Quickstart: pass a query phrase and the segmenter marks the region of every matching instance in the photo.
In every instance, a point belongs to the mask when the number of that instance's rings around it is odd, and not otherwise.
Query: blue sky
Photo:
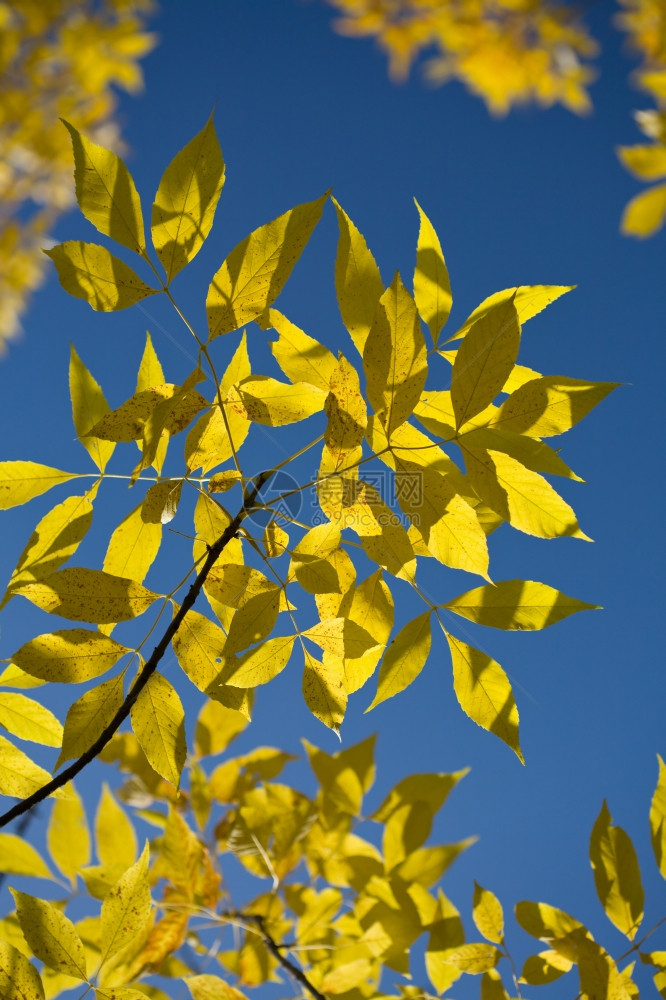
[[[449,267],[454,299],[453,330],[487,294],[518,283],[578,284],[578,288],[525,325],[520,361],[544,373],[625,383],[561,442],[563,457],[587,482],[561,487],[595,545],[572,539],[538,541],[504,527],[490,539],[492,579],[521,577],[543,581],[606,610],[574,617],[542,633],[505,635],[491,630],[469,632],[509,672],[520,708],[524,769],[506,747],[463,716],[453,696],[448,652],[438,638],[422,676],[407,692],[364,716],[373,684],[352,698],[342,733],[344,746],[378,731],[376,803],[399,778],[411,772],[473,769],[442,812],[434,840],[481,837],[445,877],[444,890],[469,915],[473,878],[497,893],[508,911],[517,899],[543,899],[576,915],[617,954],[623,946],[596,899],[587,853],[589,833],[605,796],[614,819],[633,837],[644,871],[647,928],[666,912],[666,895],[649,848],[648,810],[657,775],[656,752],[665,753],[662,582],[664,465],[662,415],[666,283],[663,279],[664,234],[642,244],[619,236],[621,208],[639,186],[618,164],[613,147],[640,141],[630,113],[647,102],[626,82],[634,64],[609,20],[608,5],[592,6],[588,23],[603,45],[592,115],[581,119],[563,110],[521,110],[497,121],[456,83],[433,91],[417,74],[399,88],[387,80],[385,59],[370,42],[341,39],[331,31],[332,10],[322,3],[296,0],[180,4],[170,0],[153,20],[161,43],[145,61],[146,88],[142,96],[120,99],[120,122],[130,150],[127,161],[148,207],[165,164],[203,124],[213,107],[228,174],[213,233],[197,259],[174,284],[174,295],[203,330],[206,285],[228,251],[253,228],[330,188],[366,237],[388,285],[396,268],[411,285],[418,224],[416,196],[438,231]],[[168,379],[178,383],[190,370],[188,335],[161,299],[148,299],[143,309],[102,317],[64,294],[52,275],[25,318],[25,334],[2,364],[4,455],[87,471],[87,455],[73,437],[66,380],[70,339],[116,406],[132,393],[146,328],[150,330]],[[336,350],[349,348],[332,290],[337,225],[330,206],[277,305],[292,321]],[[297,665],[259,694],[254,722],[236,745],[273,744],[295,753],[301,736],[334,753],[338,742],[303,706]],[[122,486],[102,501],[96,536],[85,541],[74,563],[100,565],[109,531],[136,502]],[[2,571],[7,577],[37,519],[56,501],[52,494],[5,516]],[[32,608],[18,598],[5,610],[1,636],[5,657],[44,624]],[[256,469],[274,461],[277,447],[297,447],[290,430],[256,438]],[[443,569],[427,582],[447,599],[479,582]],[[247,331],[257,370],[278,376],[258,328]],[[55,237],[97,240],[86,221],[73,214],[60,222]],[[508,943],[523,957],[531,942],[512,922]],[[187,556],[190,543],[173,536],[174,562]],[[296,431],[301,443],[321,432],[317,421]],[[549,991],[555,998],[572,996],[568,978]],[[217,352],[223,361],[238,341],[234,334]],[[91,791],[98,776],[88,776],[81,787]],[[293,779],[306,781],[305,771],[294,766]],[[147,581],[159,589],[159,571]]]

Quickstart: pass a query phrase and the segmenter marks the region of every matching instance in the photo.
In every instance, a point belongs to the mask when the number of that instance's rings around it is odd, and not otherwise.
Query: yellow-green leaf
[[[150,916],[151,910],[151,900],[148,874],[149,850],[147,842],[140,857],[121,877],[102,903],[101,914],[101,939],[102,965],[121,950],[131,939],[138,936],[144,928]]]
[[[97,857],[101,865],[109,867],[119,865],[125,870],[135,863],[137,852],[137,842],[134,826],[106,784],[104,782],[95,818],[95,837]]]
[[[49,710],[37,702],[21,694],[10,692],[1,692],[0,697],[0,725],[9,732],[23,740],[27,740],[48,746],[57,747],[61,746],[63,731],[60,722]]]
[[[658,755],[659,776],[651,803],[650,814],[650,823],[651,841],[656,861],[662,876],[666,879],[666,766],[662,758]]]
[[[339,736],[339,728],[344,718],[347,702],[347,693],[344,686],[342,661],[336,660],[326,663],[315,659],[308,651],[304,650],[305,661],[302,687],[305,703],[314,716]]]
[[[583,481],[561,458],[558,452],[539,439],[491,425],[478,428],[471,427],[469,431],[462,431],[458,440],[464,442],[464,447],[473,451],[486,450],[495,450],[507,454],[529,469],[537,472],[561,476],[581,482]],[[490,419],[495,420],[496,413]]]
[[[389,440],[394,429],[402,424],[411,415],[425,384],[427,373],[427,353],[415,303],[396,272],[393,282],[382,295],[364,347],[363,364],[366,376],[366,389],[369,401],[382,422]]]
[[[42,579],[57,570],[74,553],[85,536],[92,522],[92,503],[87,496],[68,498],[54,508],[40,520],[23,551],[9,581],[3,604],[7,602],[12,595],[22,584]]]
[[[276,637],[269,639],[254,649],[247,652],[229,667],[228,673],[225,677],[225,682],[235,687],[246,687],[251,688],[268,682],[280,673],[286,666],[292,651],[294,640],[293,636],[287,637]]]
[[[26,798],[46,785],[51,779],[51,774],[35,763],[25,754],[0,735],[0,794],[20,798]],[[65,789],[58,789],[53,794],[59,798],[69,798],[69,791]]]
[[[377,693],[367,711],[402,691],[412,683],[420,673],[424,666],[430,651],[431,641],[430,612],[426,612],[406,624],[387,648],[380,668]]]
[[[520,344],[520,326],[514,300],[510,299],[491,308],[470,327],[457,353],[451,376],[451,400],[458,428],[485,409],[502,389],[515,363]]]
[[[6,509],[23,504],[47,491],[53,487],[79,477],[79,474],[65,472],[55,468],[32,462],[23,461],[0,462],[0,509]]]
[[[317,200],[297,206],[253,232],[233,249],[214,276],[208,290],[206,305],[210,339],[232,331],[255,319],[271,306],[281,291],[320,218],[328,193]]]
[[[246,1000],[245,996],[238,990],[231,986],[220,977],[209,974],[201,974],[197,975],[189,975],[183,978],[194,1000]]]
[[[538,285],[512,287],[493,294],[488,297],[473,311],[459,330],[449,339],[447,343],[464,337],[475,322],[501,303],[505,303],[512,299],[521,325],[526,322],[564,294],[574,289],[577,286],[557,286]]]
[[[263,330],[274,329],[278,332],[279,338],[270,344],[273,356],[284,373],[291,382],[305,382],[316,386],[328,393],[330,377],[337,366],[335,356],[324,346],[287,319],[282,313],[275,309],[270,309],[256,320]]]
[[[194,739],[195,751],[200,756],[216,755],[225,750],[232,740],[246,728],[248,721],[241,713],[229,709],[218,702],[208,699],[202,708],[197,719]]]
[[[0,871],[7,874],[53,879],[53,875],[44,860],[34,847],[20,836],[14,834],[0,832]],[[62,805],[67,803],[63,800],[55,805]]]
[[[148,286],[126,263],[102,246],[81,241],[71,240],[43,251],[55,264],[61,286],[71,295],[84,300],[96,311],[118,311],[133,305],[160,290]]]
[[[362,235],[335,199],[332,199],[337,215],[339,235],[335,267],[335,284],[338,303],[343,322],[360,354],[363,355],[366,338],[372,325],[379,300],[385,290],[378,266]]]
[[[631,147],[618,147],[617,153],[624,166],[641,179],[648,180],[656,180],[666,176],[666,145],[636,145]]]
[[[51,903],[12,889],[11,891],[16,903],[18,920],[26,940],[36,958],[42,961],[50,968],[80,980],[87,979],[86,962],[83,944],[73,924],[56,906]]]
[[[452,305],[452,298],[449,277],[439,239],[435,230],[422,208],[415,198],[415,202],[420,218],[420,223],[414,277],[414,297],[420,316],[429,328],[436,347],[440,331],[447,321]]]
[[[240,416],[247,420],[269,426],[280,426],[300,421],[323,409],[327,396],[326,392],[316,386],[303,382],[291,384],[282,382],[266,376],[258,376],[245,379],[235,387],[228,397],[230,408]]]
[[[514,391],[502,405],[490,424],[501,429],[540,438],[564,433],[576,424],[611,392],[619,383],[596,383],[560,376],[546,376],[530,380]]]
[[[154,770],[177,788],[180,782],[180,775],[185,762],[187,751],[184,726],[184,711],[178,694],[168,680],[156,671],[141,692],[130,713],[132,727],[140,745]]]
[[[335,656],[353,659],[360,657],[369,649],[376,645],[374,638],[363,628],[347,617],[340,617],[332,619],[326,619],[303,631],[302,635],[306,636],[322,648]]]
[[[97,570],[81,568],[71,568],[54,573],[37,582],[23,585],[17,591],[43,610],[73,620],[97,624],[125,621],[144,613],[159,596],[134,581]]]
[[[610,921],[632,941],[644,916],[644,894],[637,856],[630,838],[622,828],[613,826],[605,800],[593,827],[590,842],[590,861],[593,869],[597,894]]]
[[[69,799],[56,801],[53,806],[47,830],[47,842],[50,855],[60,871],[71,881],[72,887],[76,889],[77,875],[78,871],[90,863],[90,835],[84,805],[71,783],[69,787],[71,795]]]
[[[83,629],[73,629],[40,635],[22,646],[13,657],[16,664],[30,675],[49,682],[79,683],[101,675],[131,650],[114,640],[97,632]]]
[[[79,439],[100,471],[104,471],[115,446],[113,442],[105,442],[87,436],[89,431],[109,409],[108,404],[101,388],[79,357],[72,344],[70,350],[69,385],[74,425]]]
[[[624,210],[621,221],[621,230],[623,234],[643,238],[651,236],[662,227],[666,218],[666,184],[661,184],[642,191],[628,202]]]
[[[210,232],[225,176],[225,166],[211,115],[203,129],[178,153],[166,169],[161,179],[152,208],[151,230],[154,247],[167,275],[167,284],[195,257]]]
[[[0,994],[4,1000],[44,1000],[45,993],[40,975],[34,967],[22,953],[10,943],[0,939]]]
[[[105,573],[142,583],[159,550],[162,538],[162,524],[146,519],[144,513],[144,503],[133,509],[120,523],[111,536],[104,559],[103,568]]]
[[[504,936],[504,923],[502,907],[496,896],[490,891],[483,888],[475,881],[474,885],[473,908],[473,919],[477,928],[486,940],[498,944],[502,943]]]
[[[554,950],[546,950],[536,955],[530,956],[524,962],[521,975],[521,979],[529,985],[545,985],[558,979],[572,968],[573,962]]]
[[[471,621],[496,628],[514,630],[533,630],[548,627],[579,611],[596,609],[600,607],[571,598],[548,585],[533,581],[510,580],[497,582],[493,585],[480,587],[458,596],[442,606]]]
[[[462,945],[448,954],[447,961],[462,972],[469,974],[480,974],[494,968],[502,957],[502,952],[491,944],[481,943],[470,943]]]
[[[54,770],[67,760],[78,758],[87,751],[111,722],[122,705],[124,696],[123,673],[88,690],[75,702],[69,708],[65,721],[62,748]]]
[[[137,394],[142,391],[148,389],[153,386],[165,384],[165,379],[163,369],[153,345],[150,333],[146,330],[146,340],[144,350],[137,375],[136,392]]]
[[[501,666],[485,653],[459,640],[445,631],[446,636],[451,652],[453,667],[454,689],[458,700],[464,712],[482,728],[500,737],[516,754],[523,764],[524,760],[519,744],[518,727],[519,717],[510,682]]]
[[[90,141],[67,122],[63,121],[71,136],[74,154],[76,195],[79,206],[84,216],[103,234],[139,254],[146,249],[140,200],[132,177],[123,161],[113,152]]]

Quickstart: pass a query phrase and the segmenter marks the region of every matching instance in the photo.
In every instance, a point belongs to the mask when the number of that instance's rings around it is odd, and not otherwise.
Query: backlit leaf
[[[285,552],[289,545],[289,536],[285,530],[275,520],[271,520],[266,526],[263,538],[264,546],[267,558],[277,558]]]
[[[281,426],[302,420],[323,409],[326,399],[326,392],[308,383],[301,382],[293,384],[283,383],[270,377],[258,376],[244,380],[235,387],[229,397],[229,404],[231,409],[247,420],[269,426]]]
[[[317,594],[339,592],[339,579],[334,565],[329,559],[333,552],[339,548],[342,533],[336,524],[324,523],[309,530],[293,549],[288,580],[295,577],[303,588],[310,593]]]
[[[226,642],[226,634],[220,627],[198,612],[188,611],[185,616],[177,633],[173,638],[172,643],[179,665],[198,689],[212,696],[214,688],[218,683],[223,664],[224,649]]]
[[[656,861],[662,876],[666,879],[666,766],[662,758],[658,755],[659,774],[657,783],[651,804],[650,813],[650,821],[651,841]]]
[[[451,377],[451,400],[458,428],[477,415],[491,403],[503,386],[516,360],[520,344],[520,326],[514,300],[508,300],[490,309],[470,327],[457,353]]]
[[[187,985],[193,1000],[245,1000],[245,995],[217,976],[209,974],[187,975],[183,980]]]
[[[73,629],[40,635],[22,646],[14,655],[15,663],[28,673],[44,681],[67,683],[79,683],[101,675],[130,650],[112,639],[97,632],[83,629]]]
[[[539,903],[528,901],[521,901],[515,904],[515,914],[517,922],[526,932],[534,937],[549,941],[556,941],[571,935],[582,933],[589,935],[589,933],[581,923],[564,911],[545,903]]]
[[[104,471],[115,446],[112,442],[105,442],[87,436],[89,431],[109,409],[108,404],[101,388],[81,360],[71,344],[70,352],[69,383],[73,421],[79,439],[100,471]]]
[[[124,696],[124,675],[120,674],[88,690],[70,706],[65,721],[62,748],[54,769],[69,760],[78,758],[88,750],[111,722],[122,705]]]
[[[281,291],[320,218],[327,193],[318,200],[300,205],[254,231],[233,249],[214,276],[208,290],[206,305],[210,339],[232,331],[255,319],[271,306]]]
[[[216,755],[225,750],[232,740],[244,730],[248,723],[248,719],[236,711],[231,710],[217,702],[209,699],[202,708],[197,719],[194,739],[195,751],[199,756]]]
[[[343,682],[343,670],[341,662],[337,660],[327,663],[316,660],[309,652],[304,650],[305,661],[302,687],[305,703],[314,716],[330,729],[337,733],[344,718],[347,702],[347,694]]]
[[[623,234],[643,238],[651,236],[662,227],[666,218],[666,184],[659,184],[651,187],[632,198],[625,207],[621,222],[621,230]]]
[[[290,657],[294,641],[294,636],[287,637],[276,637],[269,639],[254,649],[246,653],[235,663],[229,667],[228,673],[225,677],[225,682],[235,687],[253,687],[266,683],[271,680],[285,668]]]
[[[510,683],[502,667],[485,653],[470,646],[445,632],[451,652],[453,666],[454,690],[463,711],[480,726],[500,737],[516,754],[520,761],[524,763],[518,736],[518,712]]]
[[[533,581],[509,580],[471,590],[451,600],[443,606],[461,616],[479,624],[503,629],[526,630],[542,629],[558,622],[572,614],[584,610],[598,609],[599,606],[589,604],[570,597],[545,584]]]
[[[44,493],[53,487],[79,477],[77,473],[68,473],[52,467],[25,461],[0,462],[0,509],[8,509],[22,504]]]
[[[153,203],[151,228],[154,247],[167,275],[167,284],[195,257],[211,229],[217,205],[224,182],[225,166],[211,115],[203,129],[176,155],[163,174]]]
[[[137,852],[137,841],[133,825],[107,785],[104,782],[95,818],[95,837],[97,858],[102,865],[110,867],[118,864],[125,870],[135,863]]]
[[[184,712],[179,696],[168,680],[156,671],[141,692],[130,712],[132,727],[142,748],[155,771],[175,786],[179,786],[181,772],[185,762],[187,752],[184,727]]]
[[[62,740],[62,726],[56,717],[46,708],[37,702],[19,693],[3,692],[0,695],[0,725],[9,732],[22,739],[54,747],[60,747]]]
[[[577,286],[558,286],[537,285],[512,287],[493,294],[488,297],[473,311],[459,330],[446,343],[465,337],[472,325],[498,305],[513,300],[521,325],[540,312],[559,297],[575,288]]]
[[[369,558],[395,575],[412,579],[416,566],[414,551],[406,531],[399,517],[384,504],[375,488],[369,483],[332,476],[328,483],[333,493],[339,484],[342,504],[330,513],[331,520],[341,529],[350,528],[357,533]]]
[[[159,291],[149,286],[123,261],[109,252],[105,247],[95,244],[72,240],[43,251],[54,263],[61,286],[71,295],[84,300],[96,311],[118,311],[133,305]]]
[[[90,863],[90,835],[84,807],[72,784],[69,785],[71,796],[68,800],[58,800],[54,802],[47,830],[47,842],[50,855],[60,871],[70,880],[72,887],[76,888],[78,870]]]
[[[284,373],[291,382],[305,382],[316,386],[328,393],[330,377],[337,366],[335,356],[324,346],[292,323],[276,309],[270,309],[257,320],[262,329],[274,329],[278,332],[279,338],[270,344],[273,356]]]
[[[340,617],[332,619],[326,619],[303,631],[302,635],[306,636],[322,648],[335,656],[353,659],[361,656],[376,644],[372,636],[364,629],[349,618]]]
[[[440,331],[447,321],[451,309],[452,299],[449,277],[438,236],[430,221],[416,200],[414,200],[420,217],[420,222],[414,278],[414,297],[420,316],[429,328],[434,344],[437,344]]]
[[[484,938],[496,944],[501,944],[504,937],[504,924],[502,907],[496,896],[491,892],[478,885],[475,880],[474,886],[473,909],[473,917],[475,925]]]
[[[139,254],[146,249],[140,200],[132,177],[124,163],[115,153],[90,141],[67,122],[63,121],[70,134],[74,151],[76,195],[79,206],[84,216],[103,234]]]
[[[331,454],[330,471],[347,468],[352,462],[355,451],[362,443],[367,424],[367,407],[360,388],[358,373],[341,354],[329,378],[329,394],[325,402],[325,409],[328,420],[325,435],[326,447]]]
[[[338,303],[343,322],[360,354],[363,355],[366,340],[374,318],[380,298],[384,291],[384,285],[377,264],[362,235],[335,199],[332,199],[337,214],[339,235],[335,267],[335,284]]]
[[[363,364],[366,376],[366,389],[369,400],[380,419],[388,436],[410,416],[424,387],[427,373],[427,355],[423,336],[414,301],[396,272],[392,285],[382,295],[364,347]]]
[[[0,994],[4,1000],[44,1000],[44,988],[39,973],[23,954],[8,942],[0,939]]]
[[[528,957],[523,964],[521,979],[530,985],[545,985],[558,979],[572,968],[573,962],[563,956],[555,950],[547,950],[535,955]]]
[[[18,920],[26,940],[35,957],[44,962],[48,967],[80,980],[85,980],[87,976],[85,955],[82,942],[73,924],[56,906],[51,903],[12,889],[11,891],[16,903]]]
[[[431,641],[430,612],[425,612],[405,625],[387,648],[380,668],[377,693],[367,711],[402,691],[412,683],[420,673],[424,666],[430,651]]]
[[[216,474],[211,477],[208,483],[208,489],[210,493],[226,492],[231,489],[235,485],[242,481],[242,474],[234,469],[221,472]]]
[[[159,550],[162,537],[162,525],[145,519],[143,503],[132,510],[120,523],[111,536],[103,563],[103,569],[105,573],[142,583]]]
[[[491,944],[479,943],[471,943],[462,945],[448,954],[447,961],[463,972],[470,974],[477,974],[486,972],[496,966],[502,956],[502,952]]]
[[[53,879],[53,875],[44,860],[34,847],[20,836],[10,833],[0,832],[0,871],[7,874]],[[64,799],[56,803],[56,805],[66,804]]]
[[[32,761],[29,757],[0,735],[0,794],[20,798],[26,798],[46,785],[51,779],[51,774]],[[68,798],[69,792],[65,789],[58,789],[53,794],[59,798]]]
[[[597,894],[610,921],[632,941],[635,937],[644,913],[644,895],[637,856],[630,838],[621,827],[614,827],[605,800],[593,827],[590,842],[590,861],[593,869]]]
[[[101,935],[102,963],[108,961],[134,937],[139,935],[150,917],[151,907],[150,887],[148,875],[149,851],[147,842],[141,856],[121,877],[102,904],[101,913]]]
[[[381,657],[393,626],[394,614],[394,604],[390,590],[382,577],[382,571],[378,570],[354,589],[348,606],[347,617],[368,632],[375,643],[358,657],[343,659],[345,691],[350,694],[361,688],[372,675]],[[336,614],[347,608],[338,607]],[[326,655],[323,660],[327,662]]]
[[[125,621],[144,613],[159,596],[134,581],[97,570],[78,568],[71,568],[54,573],[37,582],[25,584],[17,591],[43,610],[73,620],[97,624]]]
[[[596,383],[560,376],[544,376],[527,382],[513,392],[505,401],[491,422],[491,426],[535,437],[546,437],[566,432],[582,419],[620,383]]]
[[[124,402],[120,407],[105,414],[92,429],[90,433],[102,439],[119,442],[128,442],[141,439],[145,435],[147,426],[157,413],[157,418],[162,415],[161,428],[175,435],[187,426],[200,410],[208,406],[207,401],[189,385],[181,387],[170,383],[164,383],[141,390]],[[186,383],[199,381],[198,369]],[[166,410],[160,411],[162,405],[167,406]]]

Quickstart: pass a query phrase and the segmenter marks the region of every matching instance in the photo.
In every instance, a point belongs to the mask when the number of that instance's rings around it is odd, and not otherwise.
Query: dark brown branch
[[[205,562],[175,615],[137,677],[122,705],[94,743],[77,760],[37,791],[19,802],[0,817],[0,828],[25,813],[76,776],[99,754],[129,715],[131,709],[154,672],[187,613],[193,606],[210,571],[225,547],[236,534],[243,521],[253,508],[260,490],[273,473],[269,470],[256,477],[252,490],[247,494],[239,511],[221,535],[208,550]]]
[[[281,952],[285,945],[276,942],[266,928],[265,921],[263,916],[249,913],[238,912],[225,915],[231,919],[235,919],[247,923],[254,923],[266,947],[290,976],[303,986],[315,1000],[328,1000],[327,996],[319,991],[308,979],[304,972]]]

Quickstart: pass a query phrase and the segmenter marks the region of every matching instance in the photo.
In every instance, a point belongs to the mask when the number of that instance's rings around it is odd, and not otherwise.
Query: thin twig
[[[309,980],[303,971],[288,958],[282,951],[286,946],[275,941],[267,929],[264,917],[260,915],[240,912],[226,915],[233,918],[237,918],[247,923],[253,923],[257,928],[266,947],[290,976],[303,986],[315,1000],[328,1000],[325,994],[321,993]]]
[[[26,813],[36,805],[75,777],[99,754],[129,715],[131,709],[153,674],[187,613],[193,606],[212,568],[223,550],[239,529],[244,519],[254,507],[256,499],[262,487],[272,474],[271,469],[256,477],[253,488],[247,495],[239,511],[217,540],[209,548],[205,562],[175,615],[133,684],[125,700],[112,719],[88,750],[67,768],[37,791],[19,802],[0,817],[0,829],[17,817]]]

